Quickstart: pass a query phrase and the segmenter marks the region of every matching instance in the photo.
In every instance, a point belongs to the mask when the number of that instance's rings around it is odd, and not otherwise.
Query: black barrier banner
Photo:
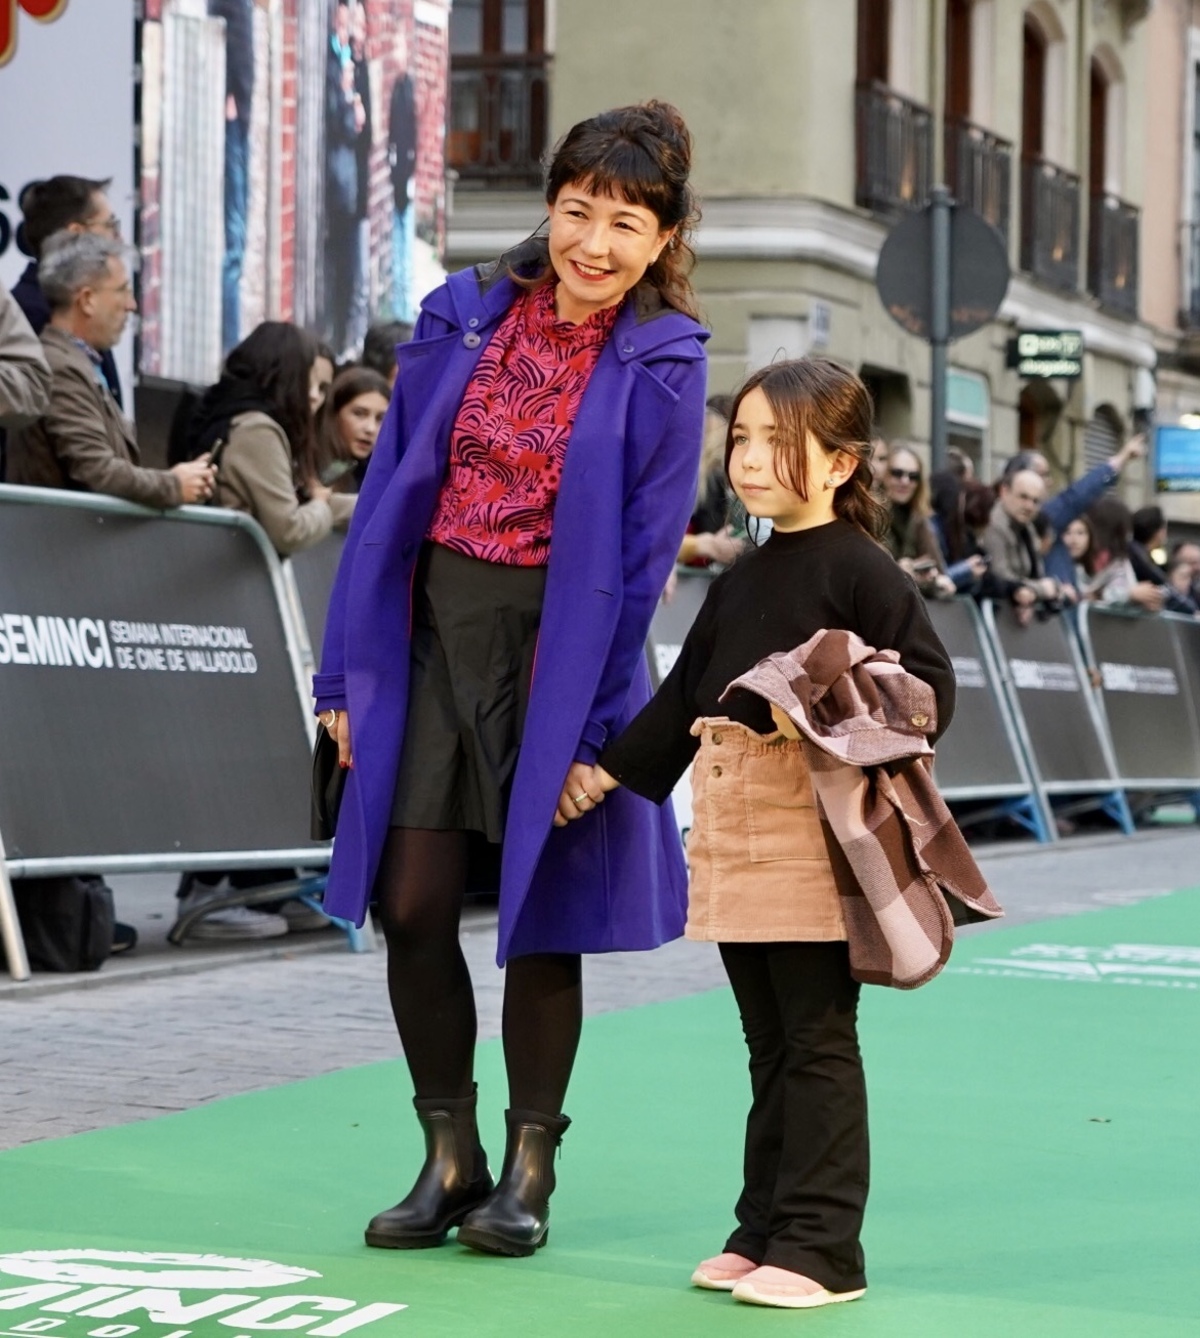
[[[0,717],[4,722],[4,763],[0,773],[0,832],[9,861],[202,853],[324,849],[309,842],[309,733],[270,563],[250,522],[156,517],[105,499],[72,505],[14,498],[27,490],[8,489],[0,497]]]
[[[333,532],[329,537],[312,547],[293,554],[288,560],[295,583],[315,665],[319,668],[320,659],[330,598],[344,546],[344,536]]]
[[[1200,742],[1195,715],[1195,660],[1198,647],[1190,633],[1195,624],[1160,615],[1127,615],[1098,608],[1084,610],[1081,626],[1092,661],[1098,672],[1101,697],[1121,785],[1156,783],[1200,785]],[[1192,661],[1191,675],[1185,666]]]
[[[713,577],[703,569],[691,570],[679,567],[674,592],[669,600],[660,600],[652,621],[648,639],[648,650],[652,683],[656,690],[670,671],[679,655],[683,643],[705,599]]]
[[[953,723],[937,745],[935,777],[940,790],[950,799],[977,794],[1029,793],[1032,787],[1022,769],[1016,744],[983,642],[983,627],[974,601],[960,600],[930,602],[927,607],[934,628],[952,660],[956,682],[956,704]]]
[[[1074,634],[1061,616],[1033,620],[1026,626],[1019,625],[1008,605],[988,607],[998,647],[1006,662],[1010,685],[1024,723],[1036,766],[1044,788],[1062,791],[1107,789],[1115,785],[1080,657],[1070,638]]]

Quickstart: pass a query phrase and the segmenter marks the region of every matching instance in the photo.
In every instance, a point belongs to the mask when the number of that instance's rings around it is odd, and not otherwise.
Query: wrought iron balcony
[[[1135,319],[1138,313],[1139,209],[1111,195],[1099,194],[1091,197],[1089,218],[1088,289],[1108,310]]]
[[[450,111],[447,138],[447,161],[463,181],[479,181],[498,186],[541,185],[541,158],[546,146],[549,117],[549,58],[541,54],[453,56],[450,77]]]
[[[1039,158],[1033,158],[1022,161],[1021,240],[1021,266],[1027,273],[1065,290],[1076,291],[1079,281],[1080,183],[1077,176]]]
[[[933,119],[928,109],[879,84],[859,84],[856,95],[856,201],[859,206],[887,215],[895,215],[909,209],[922,207],[928,200],[931,182]]]
[[[945,170],[948,185],[956,201],[973,209],[1001,233],[1007,247],[1009,234],[1012,158],[1012,144],[971,122],[947,121],[945,128]]]

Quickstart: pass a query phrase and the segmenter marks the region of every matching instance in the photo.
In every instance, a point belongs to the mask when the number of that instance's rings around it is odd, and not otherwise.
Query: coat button
[[[476,329],[480,323],[478,318],[472,316],[467,323],[469,328]]]
[[[719,732],[712,732],[711,740],[714,745],[719,745],[722,743],[723,735]]]
[[[722,776],[723,772],[721,767],[718,765],[712,768],[711,773],[712,777],[719,778]]]
[[[627,355],[633,354],[635,350],[633,345],[630,343],[626,343],[623,347],[622,351]]]
[[[481,339],[479,335],[475,333],[469,333],[463,337],[463,345],[470,349],[476,348],[481,344]]]
[[[920,729],[924,729],[929,723],[929,715],[919,712],[912,715],[910,718],[912,725]]]
[[[410,558],[414,550],[414,544],[411,542],[407,542],[402,546],[401,553],[402,559],[406,560]]]

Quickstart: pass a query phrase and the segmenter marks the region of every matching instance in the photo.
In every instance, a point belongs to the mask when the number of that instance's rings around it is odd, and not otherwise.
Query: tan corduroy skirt
[[[691,939],[731,942],[842,941],[846,936],[839,899],[800,742],[778,734],[764,736],[726,718],[704,718],[692,728],[702,741],[692,771],[693,821],[687,844],[690,873],[689,909],[685,935]]]

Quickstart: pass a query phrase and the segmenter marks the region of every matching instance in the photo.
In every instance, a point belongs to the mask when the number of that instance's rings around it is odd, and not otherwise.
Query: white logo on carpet
[[[980,957],[946,968],[957,974],[993,975],[1032,979],[1053,979],[1078,983],[1106,983],[1192,990],[1200,989],[1200,947],[1166,945],[1116,944],[1105,947],[1044,944],[1033,944],[1013,950],[1008,956]]]
[[[290,1291],[280,1296],[278,1289],[301,1287],[322,1277],[318,1271],[272,1261],[186,1253],[68,1249],[28,1251],[0,1254],[0,1274],[27,1280],[21,1286],[0,1288],[0,1312],[35,1309],[36,1317],[18,1321],[0,1313],[0,1338],[28,1338],[45,1333],[58,1338],[126,1338],[142,1333],[151,1338],[186,1338],[213,1319],[224,1328],[207,1330],[224,1338],[250,1338],[258,1330],[306,1331],[306,1338],[337,1338],[408,1309],[403,1303],[361,1303],[350,1299]],[[253,1293],[274,1288],[267,1298]],[[124,1323],[99,1323],[122,1318]],[[187,1292],[209,1295],[185,1297]]]

